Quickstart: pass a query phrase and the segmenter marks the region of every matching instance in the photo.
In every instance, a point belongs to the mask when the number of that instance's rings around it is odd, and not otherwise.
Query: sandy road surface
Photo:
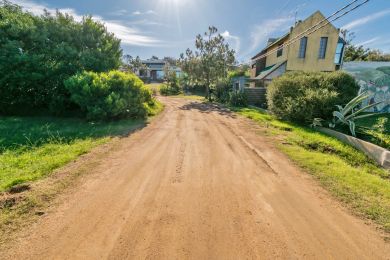
[[[67,196],[64,203],[34,226],[28,236],[22,239],[11,250],[0,255],[12,259],[200,259],[273,259],[277,258],[332,259],[385,259],[390,257],[389,243],[385,243],[375,229],[349,214],[329,197],[308,175],[299,171],[263,137],[255,134],[251,123],[215,107],[181,99],[163,98],[167,110],[148,127],[122,140],[121,149],[108,155],[106,160],[90,171],[96,171],[77,191]]]

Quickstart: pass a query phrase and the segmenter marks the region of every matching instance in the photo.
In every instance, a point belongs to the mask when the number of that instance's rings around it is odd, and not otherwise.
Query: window
[[[320,44],[319,52],[318,57],[320,59],[325,59],[326,53],[327,43],[328,41],[328,37],[321,37]]]
[[[307,39],[308,39],[307,37],[303,37],[302,39],[301,37],[300,44],[298,58],[304,59],[305,58],[307,43]]]
[[[238,91],[240,90],[240,86],[239,82],[236,82],[235,85],[235,90]]]
[[[277,57],[279,57],[283,55],[283,44],[280,44],[278,47],[277,53]]]
[[[334,59],[335,64],[341,64],[342,62],[344,47],[344,42],[340,40],[339,41],[336,48],[335,61]]]

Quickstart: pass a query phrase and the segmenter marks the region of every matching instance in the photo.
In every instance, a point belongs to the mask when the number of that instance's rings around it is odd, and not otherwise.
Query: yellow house
[[[259,85],[266,86],[275,78],[287,71],[323,71],[330,72],[340,69],[342,61],[345,42],[340,36],[340,30],[330,24],[319,10],[303,21],[299,21],[292,27],[288,33],[277,39],[269,39],[266,47],[260,52],[252,58],[251,86]],[[315,26],[315,29],[309,29]]]

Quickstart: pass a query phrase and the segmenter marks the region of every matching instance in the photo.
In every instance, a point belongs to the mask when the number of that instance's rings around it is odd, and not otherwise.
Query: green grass
[[[188,94],[180,94],[176,96],[172,96],[174,97],[177,97],[191,100],[204,101],[205,101],[205,97],[203,96],[191,94],[187,95]]]
[[[155,93],[159,93],[161,85],[161,83],[154,83],[150,84],[145,84],[146,87],[150,89]]]
[[[147,120],[124,120],[113,122],[103,122],[97,123],[87,122],[81,119],[67,118],[41,117],[0,117],[0,191],[6,190],[15,185],[39,179],[48,175],[58,168],[66,164],[81,155],[87,153],[93,148],[109,141],[112,137],[125,134],[145,124]],[[153,115],[162,110],[162,105],[158,103],[155,107],[155,111],[150,111]]]
[[[285,122],[280,121],[258,109],[252,108],[233,108],[234,111],[257,122],[262,126],[269,129],[270,134],[284,138],[274,138],[277,140],[284,139],[281,141],[277,141],[279,149],[289,156],[295,162],[318,179],[320,183],[336,197],[347,205],[356,213],[364,216],[374,221],[379,224],[388,232],[390,232],[390,172],[377,166],[375,163],[359,151],[331,137],[308,128]]]

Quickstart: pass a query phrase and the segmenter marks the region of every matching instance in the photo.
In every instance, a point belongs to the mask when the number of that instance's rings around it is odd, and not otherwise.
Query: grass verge
[[[336,197],[343,202],[357,214],[372,220],[382,226],[386,232],[390,232],[390,172],[377,166],[374,162],[362,153],[350,146],[344,144],[336,139],[312,130],[312,129],[281,121],[266,113],[259,109],[253,108],[233,108],[232,110],[242,115],[255,121],[264,127],[268,128],[270,134],[278,136],[278,147],[301,167],[318,179],[320,183]]]
[[[0,117],[0,249],[7,246],[18,236],[18,232],[44,215],[49,208],[54,202],[58,194],[68,188],[73,187],[79,177],[94,172],[90,170],[98,165],[106,158],[107,152],[114,150],[121,144],[120,139],[115,137],[124,136],[138,128],[145,126],[148,120],[124,120],[113,122],[106,122],[94,123],[72,118],[34,117]],[[15,184],[27,183],[31,189],[25,192],[19,193],[5,192],[11,188],[22,187],[27,184],[15,186]],[[156,115],[162,111],[164,106],[157,102],[150,112],[150,115]],[[81,155],[88,153],[85,157],[70,164],[69,163]],[[63,170],[54,171],[67,163]],[[101,146],[90,153],[91,149]]]
[[[33,117],[0,117],[0,192],[7,190],[16,185],[40,179],[48,175],[58,168],[73,160],[79,156],[88,152],[93,148],[109,141],[111,137],[125,134],[145,124],[146,120],[123,120],[115,122],[105,122],[95,123],[73,118]],[[155,115],[162,110],[162,106],[159,102],[150,113]]]

